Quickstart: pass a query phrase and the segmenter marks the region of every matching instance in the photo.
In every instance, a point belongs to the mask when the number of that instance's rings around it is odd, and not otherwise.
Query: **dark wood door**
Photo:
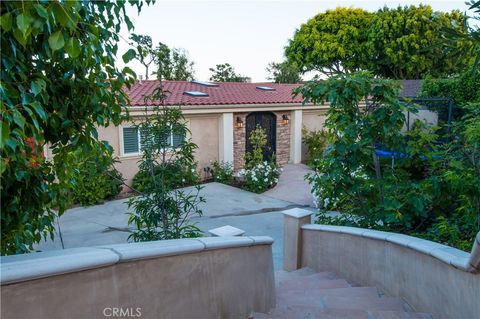
[[[274,113],[268,112],[255,112],[249,114],[246,119],[246,151],[249,152],[252,148],[250,141],[250,135],[253,130],[258,126],[264,129],[266,133],[267,137],[267,144],[263,151],[263,160],[271,160],[274,155],[276,151],[276,117]]]

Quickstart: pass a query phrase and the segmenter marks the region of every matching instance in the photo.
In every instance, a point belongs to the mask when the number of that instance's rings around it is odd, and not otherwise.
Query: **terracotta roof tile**
[[[301,103],[302,99],[301,94],[293,99],[292,90],[301,84],[254,83],[218,82],[218,87],[212,87],[186,81],[162,81],[162,85],[168,96],[165,101],[165,105],[227,105],[250,104],[276,104]],[[145,96],[151,95],[160,82],[156,80],[141,81],[135,83],[130,90],[126,89],[131,101],[131,106],[160,105],[160,101],[151,102],[145,103]],[[185,95],[184,91],[200,91],[208,94],[208,97],[197,97]],[[257,89],[256,86],[266,86],[274,88],[276,91],[268,91]]]

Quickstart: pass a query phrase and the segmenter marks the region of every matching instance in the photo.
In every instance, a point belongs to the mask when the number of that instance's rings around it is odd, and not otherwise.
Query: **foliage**
[[[212,76],[210,78],[211,81],[220,82],[247,82],[248,78],[241,75],[237,74],[232,66],[228,63],[223,63],[225,64],[218,64],[214,67],[216,68],[212,68],[208,69],[212,72]]]
[[[244,187],[248,190],[257,193],[262,193],[264,192],[278,183],[278,179],[280,175],[280,170],[277,166],[274,161],[268,162],[267,160],[241,172],[245,179],[245,183]]]
[[[308,156],[307,164],[314,168],[316,159],[322,157],[323,153],[328,145],[333,141],[334,136],[325,130],[308,131],[304,126],[302,132],[302,142],[307,146]]]
[[[420,121],[415,122],[411,130],[405,133],[401,131],[405,121],[404,111],[407,106],[413,113],[415,109],[399,102],[397,96],[398,89],[394,82],[375,79],[364,73],[347,76],[338,76],[322,81],[309,83],[298,90],[308,101],[317,102],[328,100],[330,104],[325,125],[336,137],[314,163],[315,172],[308,176],[314,194],[319,200],[320,213],[318,222],[402,232],[435,240],[468,250],[479,228],[480,204],[480,104],[469,104],[463,107],[465,116],[453,126],[455,139],[448,143],[441,143],[437,128]],[[390,150],[393,155],[387,158],[379,158],[374,150],[379,148]],[[342,209],[340,217],[330,217],[324,213],[332,209]],[[364,108],[361,104],[364,100],[369,101]]]
[[[133,33],[130,37],[131,42],[130,45],[134,46],[136,50],[136,54],[135,58],[145,67],[145,75],[147,81],[149,77],[149,68],[152,63],[155,59],[155,51],[153,48],[152,38],[147,35],[141,35]]]
[[[245,183],[244,187],[248,190],[257,193],[261,193],[274,186],[278,181],[280,171],[275,162],[275,158],[269,159],[269,161],[264,160],[264,149],[267,144],[267,135],[265,131],[262,127],[258,126],[250,133],[249,139],[251,144],[251,150],[245,153],[245,169],[241,171],[241,175],[243,175],[245,179]]]
[[[181,163],[173,162],[165,164],[166,168],[156,166],[153,171],[155,176],[159,176],[163,172],[163,177],[167,183],[172,185],[172,187],[176,188],[194,185],[198,184],[200,181],[200,177],[196,169],[197,165],[195,161],[188,164],[190,165],[184,165]],[[153,186],[153,180],[150,173],[143,170],[141,170],[134,175],[132,186],[136,191],[143,192],[149,189]]]
[[[285,50],[288,61],[299,66],[303,72],[314,70],[329,75],[343,73],[349,73],[360,70],[371,70],[376,76],[399,79],[417,79],[429,76],[439,77],[451,75],[459,68],[465,67],[471,60],[470,56],[465,54],[465,50],[472,45],[469,39],[455,42],[450,48],[445,48],[441,30],[448,27],[460,32],[465,32],[465,27],[462,23],[464,16],[457,10],[448,13],[433,11],[430,6],[421,5],[395,8],[383,8],[372,14],[361,9],[339,8],[319,14],[301,26],[289,43]]]
[[[165,107],[157,108],[138,126],[140,130],[146,132],[143,136],[142,147],[142,158],[139,165],[140,171],[149,178],[150,182],[143,184],[143,191],[137,196],[130,199],[127,206],[134,211],[129,213],[129,224],[133,224],[136,228],[128,238],[134,241],[144,241],[191,237],[198,237],[201,232],[194,224],[190,223],[189,218],[196,215],[201,216],[202,212],[198,205],[205,201],[199,194],[201,188],[198,184],[190,190],[178,189],[180,181],[184,184],[185,172],[195,166],[194,152],[197,147],[191,140],[185,140],[176,148],[171,148],[168,139],[173,130],[175,134],[187,136],[188,130],[180,108]],[[157,96],[163,94],[160,87],[154,97],[157,101]]]
[[[139,10],[144,3],[138,1],[120,2],[95,2],[73,1],[55,2],[1,1],[1,80],[0,84],[1,104],[1,154],[0,171],[2,175],[1,194],[2,254],[12,254],[30,251],[34,243],[54,234],[53,222],[57,213],[62,214],[69,204],[64,200],[71,180],[67,156],[81,145],[93,145],[96,138],[96,126],[117,125],[122,119],[121,108],[127,104],[127,95],[122,89],[133,81],[135,73],[127,67],[120,71],[115,65],[121,26],[125,24],[130,31],[134,28],[125,11],[128,3]],[[46,145],[52,148],[55,165],[41,156]],[[127,63],[135,53],[130,50],[122,56]]]
[[[106,199],[112,198],[120,193],[123,179],[121,173],[115,169],[113,165],[115,161],[112,156],[112,148],[106,145],[93,148],[89,150],[80,149],[73,152],[71,161],[74,165],[72,177],[73,181],[72,194],[73,202],[81,204],[82,206],[100,204]]]
[[[288,45],[285,49],[285,54],[289,62],[298,65],[303,72],[314,70],[319,71],[327,75],[344,72],[352,72],[357,70],[363,66],[368,27],[370,23],[372,14],[362,9],[344,8],[339,8],[318,14],[300,27],[295,33],[294,37],[289,41]]]
[[[245,168],[248,169],[253,168],[263,163],[264,159],[264,149],[267,144],[267,135],[265,131],[262,127],[258,126],[251,131],[249,138],[251,145],[251,150],[245,153]]]
[[[193,68],[194,62],[190,61],[185,50],[176,48],[171,49],[166,45],[160,42],[154,52],[155,56],[155,63],[157,68],[156,75],[159,80],[175,80],[190,81],[194,79],[194,72]]]
[[[271,62],[267,68],[267,72],[271,75],[267,78],[277,83],[298,83],[302,81],[299,68],[295,65],[287,62],[289,61],[285,61],[280,63]]]
[[[469,70],[453,77],[446,79],[438,79],[428,78],[422,81],[421,96],[426,97],[445,97],[452,98],[456,106],[457,105],[466,105],[469,101],[474,102],[480,102],[480,70],[475,71]]]
[[[214,161],[211,163],[212,167],[209,170],[211,173],[214,181],[217,182],[229,185],[233,183],[233,173],[234,175],[233,164],[230,162],[219,161]]]
[[[369,29],[369,35],[367,49],[369,60],[366,67],[378,76],[399,79],[419,79],[429,75],[435,77],[447,76],[468,65],[471,59],[464,51],[471,44],[467,41],[457,42],[451,50],[445,48],[441,30],[446,27],[450,27],[456,30],[463,30],[462,21],[464,17],[457,9],[447,13],[433,11],[430,6],[421,5],[392,8],[384,7],[375,14]]]
[[[463,28],[459,28],[454,25],[452,26],[447,26],[442,29],[442,36],[446,39],[445,46],[448,49],[453,49],[456,53],[474,57],[473,70],[478,70],[478,66],[480,62],[480,27],[478,27],[478,23],[480,20],[480,1],[471,1],[466,3],[470,5],[469,10],[474,11],[474,16],[471,17],[465,16],[463,20]],[[469,45],[464,48],[458,48],[457,42],[464,41]],[[475,20],[476,23],[468,24],[468,18]]]

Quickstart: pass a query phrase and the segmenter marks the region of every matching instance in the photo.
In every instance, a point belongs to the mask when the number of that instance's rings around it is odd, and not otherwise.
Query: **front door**
[[[246,119],[246,150],[247,152],[251,151],[252,147],[250,140],[250,136],[252,131],[258,126],[262,127],[265,131],[267,136],[267,142],[266,146],[263,151],[263,160],[271,160],[276,151],[276,117],[274,113],[268,112],[255,112],[249,114]]]

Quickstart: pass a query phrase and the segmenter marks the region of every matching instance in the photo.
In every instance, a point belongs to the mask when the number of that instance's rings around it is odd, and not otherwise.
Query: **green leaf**
[[[46,82],[42,79],[36,79],[35,81],[31,83],[31,89],[34,95],[37,96],[41,91],[45,90],[46,86]]]
[[[34,7],[39,16],[44,18],[47,19],[48,19],[48,13],[44,6],[43,6],[39,4],[34,4]]]
[[[25,125],[25,121],[26,123],[24,116],[19,112],[17,111],[13,113],[13,119],[16,124],[21,128],[23,129]]]
[[[0,17],[0,24],[3,29],[4,32],[8,32],[11,29],[12,25],[12,16],[10,12],[7,13]]]
[[[26,36],[19,30],[21,29],[15,28],[13,32],[13,34],[16,40],[24,47],[26,46],[27,41]]]
[[[3,148],[9,138],[10,134],[10,128],[9,124],[3,121],[1,123],[1,133],[0,148]]]
[[[122,54],[122,58],[124,62],[124,63],[128,63],[130,61],[135,58],[136,54],[136,51],[133,49],[129,49],[123,56]]]
[[[21,13],[23,14],[18,15],[16,19],[16,22],[18,27],[22,32],[25,36],[26,34],[28,29],[33,19],[28,15]]]
[[[80,44],[78,40],[78,39],[71,37],[73,38],[70,38],[65,47],[65,49],[71,58],[75,58],[79,56],[81,48],[80,49]]]
[[[50,46],[52,50],[52,52],[60,49],[63,47],[65,43],[63,35],[61,31],[57,31],[50,36],[48,40]]]

